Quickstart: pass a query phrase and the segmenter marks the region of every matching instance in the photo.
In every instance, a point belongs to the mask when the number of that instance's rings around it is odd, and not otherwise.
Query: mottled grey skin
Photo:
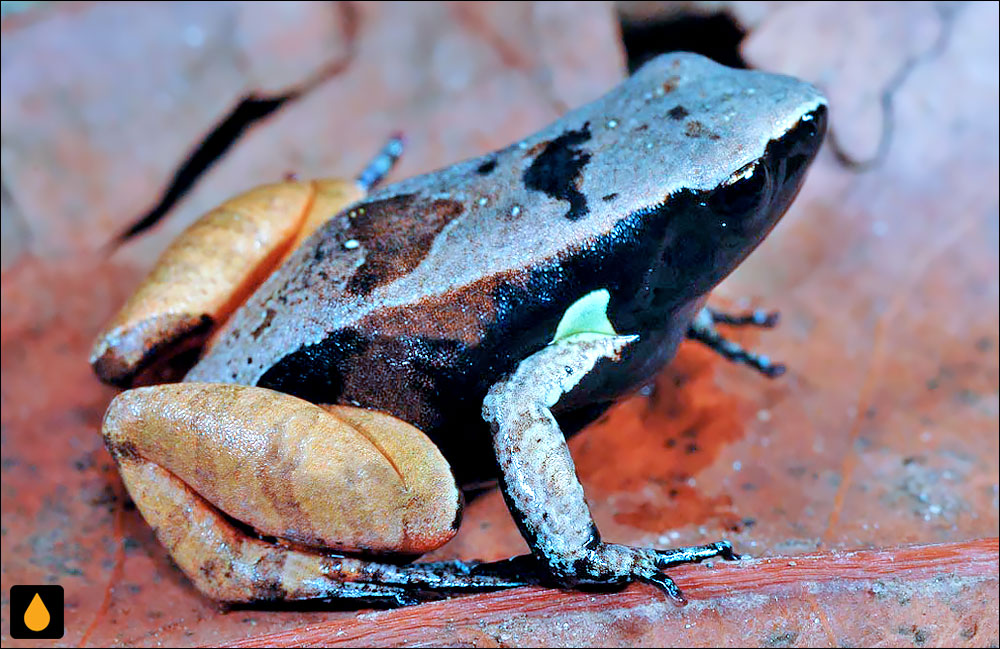
[[[491,386],[504,385],[520,363],[545,349],[566,309],[583,295],[606,287],[611,294],[608,316],[618,333],[636,336],[616,362],[591,360],[578,384],[553,407],[557,415],[611,400],[649,380],[672,356],[709,291],[760,243],[792,201],[825,131],[825,100],[812,86],[787,77],[725,68],[695,54],[670,54],[655,59],[607,95],[504,150],[384,188],[321,227],[235,314],[185,380],[263,385],[317,402],[355,404],[388,412],[420,427],[438,444],[461,478],[480,477],[496,465],[490,430],[480,415],[483,400]],[[534,552],[562,580],[576,569],[579,581],[616,583],[638,578],[663,584],[657,569],[671,562],[654,551],[605,546],[593,566],[566,567],[570,554],[555,549],[564,531],[592,524],[581,491],[562,527],[541,534],[523,498],[506,497]],[[522,472],[544,460],[544,451],[505,463],[502,483],[541,488],[563,480],[577,484],[570,459],[553,476],[533,477]],[[495,409],[494,434],[499,420],[524,417],[523,408]]]

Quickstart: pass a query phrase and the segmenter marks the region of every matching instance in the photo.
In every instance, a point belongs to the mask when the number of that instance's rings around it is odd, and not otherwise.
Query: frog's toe
[[[679,605],[687,605],[687,600],[672,578],[665,574],[658,572],[648,576],[640,577],[640,580],[656,587],[668,595],[673,601]]]
[[[711,558],[718,557],[729,561],[740,560],[741,556],[734,552],[731,543],[725,540],[700,546],[684,547],[665,550],[656,550],[658,567],[667,568],[686,563],[697,563]]]

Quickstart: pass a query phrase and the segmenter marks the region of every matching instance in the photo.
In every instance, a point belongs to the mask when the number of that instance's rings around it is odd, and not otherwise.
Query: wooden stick
[[[987,590],[997,591],[999,546],[997,537],[966,542],[853,551],[831,551],[818,554],[754,559],[739,562],[681,566],[669,571],[692,603],[686,608],[674,608],[653,588],[636,584],[617,594],[564,591],[532,587],[470,596],[390,611],[360,614],[350,621],[338,620],[255,636],[221,645],[227,647],[274,646],[352,646],[435,645],[474,642],[478,645],[504,645],[504,639],[485,629],[515,622],[529,629],[540,622],[548,629],[565,619],[579,620],[578,615],[615,612],[619,619],[630,609],[644,608],[643,617],[648,618],[647,605],[659,605],[662,610],[658,617],[667,624],[692,627],[691,620],[719,617],[721,611],[743,597],[742,606],[767,610],[769,603],[783,601],[781,612],[787,613],[796,607],[792,600],[806,606],[808,616],[834,645],[838,638],[820,604],[832,606],[836,615],[836,592],[844,592],[876,602],[884,590],[964,578],[973,583],[989,582]],[[616,626],[605,629],[607,635],[591,637],[591,644],[628,642],[628,631]],[[876,619],[875,611],[851,604],[858,619]],[[542,643],[546,639],[536,635],[534,643],[513,631],[514,644]],[[964,638],[979,643],[988,641],[963,628]],[[927,591],[934,607],[940,593]],[[965,583],[956,586],[956,592],[970,593]],[[910,628],[894,623],[892,634]],[[973,633],[996,633],[992,630],[976,627]],[[761,615],[774,617],[774,611],[762,610]],[[469,630],[478,630],[479,638],[470,637]],[[642,633],[649,644],[648,630]],[[913,634],[922,632],[915,624]],[[917,617],[916,608],[907,611]],[[815,620],[807,610],[816,611]]]

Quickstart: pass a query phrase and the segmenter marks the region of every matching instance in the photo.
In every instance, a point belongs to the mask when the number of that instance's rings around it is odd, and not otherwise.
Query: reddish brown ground
[[[169,240],[196,215],[243,189],[296,171],[301,175],[351,175],[393,129],[404,129],[410,142],[396,179],[507,144],[609,88],[624,72],[616,25],[609,6],[458,6],[289,5],[283,14],[248,5],[93,5],[44,7],[3,21],[2,500],[2,634],[4,646],[34,646],[9,638],[9,586],[56,582],[66,588],[66,636],[57,645],[334,644],[907,645],[996,645],[998,641],[998,152],[997,5],[743,6],[737,10],[750,31],[742,53],[754,66],[793,73],[820,84],[831,98],[833,134],[793,209],[758,252],[716,292],[718,305],[778,307],[784,318],[777,332],[736,332],[735,337],[789,363],[788,375],[773,382],[722,362],[698,346],[685,346],[650,394],[625,401],[571,443],[603,536],[634,544],[679,545],[728,537],[753,563],[678,568],[674,574],[693,602],[680,610],[643,585],[605,596],[524,589],[387,612],[222,610],[193,591],[126,500],[97,432],[112,390],[96,383],[85,360],[92,338]],[[248,131],[157,229],[110,255],[105,243],[158,200],[180,160],[243,94],[296,91],[303,95]],[[459,536],[434,557],[499,558],[525,549],[497,493],[473,502]]]

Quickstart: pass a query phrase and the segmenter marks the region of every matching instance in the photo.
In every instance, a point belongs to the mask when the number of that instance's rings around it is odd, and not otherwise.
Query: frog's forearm
[[[564,437],[550,409],[604,358],[617,359],[623,348],[636,337],[601,334],[577,334],[556,341],[523,361],[511,376],[493,386],[484,400],[483,416],[491,425],[495,450],[500,468],[502,488],[509,507],[535,556],[543,561],[550,575],[562,583],[622,584],[640,580],[656,585],[678,601],[683,601],[680,589],[660,570],[680,563],[697,562],[715,556],[735,558],[730,545],[724,541],[696,547],[665,550],[632,547],[602,542],[589,510]]]
[[[546,560],[552,571],[570,576],[574,562],[583,558],[600,540],[564,437],[550,410],[560,397],[571,389],[603,358],[615,358],[634,337],[581,334],[555,342],[522,362],[513,375],[495,385],[484,400],[484,418],[491,424],[495,450],[501,473],[501,483],[507,502],[532,550]]]

